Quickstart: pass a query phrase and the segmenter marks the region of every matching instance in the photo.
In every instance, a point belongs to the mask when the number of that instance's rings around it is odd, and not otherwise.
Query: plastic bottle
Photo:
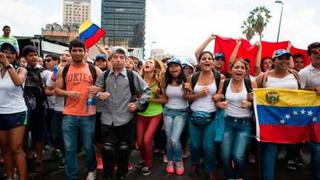
[[[89,93],[89,97],[88,95],[86,106],[87,104],[87,113],[90,115],[95,115],[96,113],[96,99],[95,94],[91,93]]]

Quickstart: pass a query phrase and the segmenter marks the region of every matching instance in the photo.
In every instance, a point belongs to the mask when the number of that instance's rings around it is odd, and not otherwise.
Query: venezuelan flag
[[[103,29],[88,20],[87,20],[83,23],[82,23],[79,29],[80,39],[82,39],[84,42],[85,40],[86,48],[90,48],[92,46],[97,42],[98,42],[100,38],[104,36],[106,33]]]
[[[311,91],[282,89],[270,89],[268,88],[264,89],[254,89],[254,107],[256,120],[257,136],[258,141],[291,144],[310,141],[316,142],[320,142],[320,96],[317,96],[315,92]]]

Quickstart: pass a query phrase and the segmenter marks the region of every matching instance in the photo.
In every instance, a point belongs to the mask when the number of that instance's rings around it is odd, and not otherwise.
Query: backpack
[[[220,83],[221,75],[221,73],[215,70],[213,70],[215,80],[217,88],[217,92],[218,92]],[[192,88],[193,90],[199,78],[200,72],[197,72],[193,74],[191,78],[191,82]]]
[[[93,79],[93,84],[94,84],[97,78],[97,73],[94,65],[93,64],[87,63],[89,67],[90,72]],[[65,81],[66,83],[65,79],[69,69],[70,68],[70,64],[68,64],[63,68],[62,72],[63,80],[63,88],[66,89],[66,85]]]
[[[129,83],[131,95],[132,95],[132,99],[131,102],[136,101],[137,99],[136,93],[137,95],[136,89],[134,83],[134,75],[133,71],[129,70],[125,70],[127,71],[127,75]],[[144,112],[147,108],[149,104],[149,102],[148,101],[143,104],[142,105],[141,107],[137,109],[137,112]],[[105,83],[108,76],[110,72],[110,70],[106,70],[103,76],[104,76],[103,81]],[[104,90],[106,90],[105,86],[104,84]]]
[[[251,93],[252,91],[252,87],[251,80],[248,78],[244,78],[244,81],[245,87],[248,93]],[[231,80],[231,78],[229,78],[225,80],[223,84],[223,95],[225,96],[227,88]]]
[[[41,74],[44,70],[43,68],[39,68],[35,69],[27,68],[27,74],[24,88],[22,88],[24,93],[24,97],[26,102],[26,104],[29,110],[35,110],[36,108],[37,107],[42,106],[45,101],[47,104],[47,100],[44,89],[44,84],[42,81]]]

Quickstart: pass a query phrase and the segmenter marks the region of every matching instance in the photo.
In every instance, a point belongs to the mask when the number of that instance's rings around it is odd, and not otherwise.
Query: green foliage
[[[271,17],[270,12],[267,8],[263,6],[260,6],[253,9],[253,10],[249,12],[249,16],[244,22],[243,20],[243,24],[241,27],[243,30],[242,34],[243,33],[249,41],[250,41],[255,34],[258,34],[261,41],[263,31],[267,26]]]

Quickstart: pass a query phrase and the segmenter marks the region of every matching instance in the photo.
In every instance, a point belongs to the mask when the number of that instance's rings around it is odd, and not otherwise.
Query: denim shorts
[[[27,111],[24,111],[22,112],[10,114],[0,114],[0,130],[8,130],[21,126],[25,126],[27,123]]]

